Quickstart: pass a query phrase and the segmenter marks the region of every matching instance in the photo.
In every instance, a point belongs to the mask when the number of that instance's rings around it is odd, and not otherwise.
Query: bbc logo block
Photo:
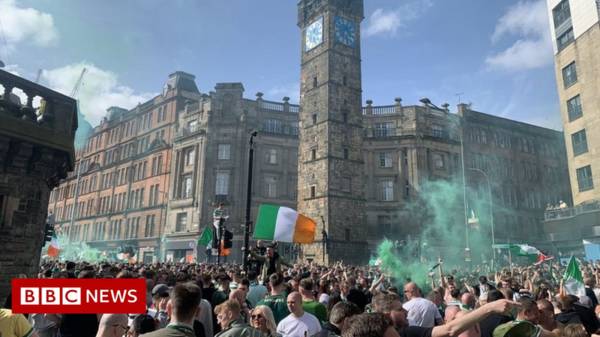
[[[81,299],[82,289],[75,287],[24,287],[20,289],[20,305],[81,305]]]
[[[142,313],[146,311],[146,283],[144,279],[13,279],[11,283],[12,287],[12,307],[14,313],[59,313],[63,314],[80,313]]]

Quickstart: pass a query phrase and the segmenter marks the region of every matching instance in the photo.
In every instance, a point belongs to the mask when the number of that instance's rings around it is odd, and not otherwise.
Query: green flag
[[[582,274],[576,259],[572,256],[563,277],[564,283],[563,283],[566,293],[578,296],[585,296],[585,289]]]
[[[213,231],[211,227],[212,226],[207,226],[203,231],[200,236],[197,243],[199,247],[200,246],[206,246],[212,241],[213,237]]]

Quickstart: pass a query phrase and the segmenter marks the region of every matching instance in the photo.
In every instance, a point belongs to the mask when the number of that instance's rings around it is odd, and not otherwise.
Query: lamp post
[[[465,231],[465,259],[467,263],[467,259],[470,260],[470,253],[469,232],[468,218],[467,207],[467,199],[466,176],[465,172],[464,149],[464,142],[463,138],[464,130],[461,124],[460,137],[461,163],[462,168],[463,188],[464,215]]]
[[[491,228],[492,246],[492,261],[491,266],[493,271],[494,266],[495,256],[495,247],[494,249],[495,241],[494,225],[493,208],[493,201],[492,197],[490,180],[488,174],[484,171],[480,169],[476,168],[469,168],[469,170],[475,171],[480,173],[485,177],[487,185],[488,193],[489,208]]]
[[[257,131],[253,131],[250,136],[249,145],[248,175],[247,180],[247,189],[246,212],[245,217],[244,240],[243,263],[243,269],[246,270],[247,269],[249,246],[249,238],[251,230],[252,221],[250,220],[251,204],[252,182],[254,147],[254,137],[256,137],[258,133]]]

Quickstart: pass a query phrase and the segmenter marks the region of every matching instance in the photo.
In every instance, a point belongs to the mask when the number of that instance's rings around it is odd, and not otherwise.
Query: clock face
[[[354,47],[355,42],[355,38],[356,32],[355,25],[353,22],[342,17],[336,16],[335,19],[335,37],[336,41],[346,45],[350,47]]]
[[[308,26],[306,30],[305,39],[305,48],[307,52],[322,43],[323,39],[323,17],[320,17],[315,21]]]

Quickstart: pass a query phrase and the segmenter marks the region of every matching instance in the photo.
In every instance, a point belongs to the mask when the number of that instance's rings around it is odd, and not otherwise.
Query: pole
[[[465,168],[464,153],[464,143],[463,136],[464,130],[461,124],[460,140],[461,146],[461,151],[462,173],[463,183],[464,211],[465,233],[465,253],[470,254],[469,231],[468,221],[467,206],[467,198],[466,193],[467,195],[466,180]]]
[[[257,131],[252,131],[249,142],[249,155],[248,166],[247,189],[246,212],[245,217],[244,240],[243,263],[243,269],[247,270],[248,259],[249,245],[249,238],[251,230],[252,222],[250,219],[251,213],[252,180],[253,174],[253,167],[254,145],[253,139],[257,136]]]
[[[495,244],[495,232],[494,223],[493,206],[493,202],[491,189],[491,185],[490,181],[489,176],[486,172],[480,169],[476,168],[469,168],[469,170],[476,171],[480,173],[485,177],[487,185],[488,191],[489,209],[491,229],[492,249],[492,258],[491,267],[493,270],[496,256],[496,252],[493,247]]]
[[[322,251],[323,249],[322,260],[323,264],[325,264],[325,255],[327,252],[327,245],[328,237],[327,233],[325,229],[325,223],[324,218],[325,217],[321,216],[322,226],[323,226],[322,233]]]

